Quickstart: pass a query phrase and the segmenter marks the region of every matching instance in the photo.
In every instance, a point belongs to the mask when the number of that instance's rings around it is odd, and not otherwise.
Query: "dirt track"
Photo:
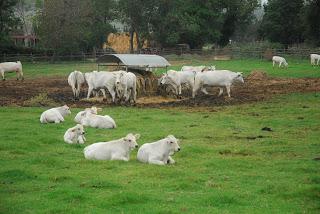
[[[184,97],[180,99],[168,98],[158,96],[154,93],[150,94],[150,96],[139,97],[136,105],[141,107],[146,106],[150,107],[165,106],[210,106],[231,105],[265,100],[277,94],[284,94],[296,92],[320,92],[320,78],[302,78],[298,79],[276,78],[270,78],[261,72],[252,72],[245,80],[245,85],[237,85],[232,88],[231,91],[232,98],[222,97],[217,97],[218,92],[217,88],[213,90],[213,95],[204,95],[199,92],[199,96],[194,99],[188,97]],[[44,78],[27,79],[22,82],[12,79],[0,82],[0,106],[9,106],[14,105],[23,106],[24,101],[28,100],[33,97],[41,93],[47,93],[50,98],[59,103],[66,103],[73,107],[77,106],[81,107],[95,105],[101,106],[108,104],[104,101],[98,100],[90,101],[82,100],[77,102],[73,101],[71,89],[68,85],[65,77],[42,77]],[[81,93],[84,98],[84,92],[86,89]]]

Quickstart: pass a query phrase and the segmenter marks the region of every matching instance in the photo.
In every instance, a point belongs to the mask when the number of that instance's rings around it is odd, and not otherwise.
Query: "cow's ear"
[[[140,137],[140,134],[136,134],[134,135],[136,139],[137,141]]]
[[[86,115],[86,112],[84,112],[82,113],[81,114],[82,117]]]
[[[72,129],[71,132],[75,132],[75,129]]]

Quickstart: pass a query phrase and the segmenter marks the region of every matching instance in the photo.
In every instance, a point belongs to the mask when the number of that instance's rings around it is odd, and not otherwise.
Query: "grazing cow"
[[[288,67],[288,63],[286,62],[285,58],[278,56],[273,56],[272,58],[273,64],[273,68],[277,62],[279,64],[279,68],[283,67],[282,66],[286,68]]]
[[[86,140],[84,135],[85,133],[85,131],[83,125],[79,124],[77,124],[77,125],[71,128],[70,128],[65,132],[64,137],[64,141],[69,144],[74,144],[78,143],[80,144],[84,144]]]
[[[63,106],[54,108],[52,108],[47,110],[42,113],[40,118],[40,122],[43,123],[59,123],[64,121],[64,117],[69,114],[71,114],[70,108],[66,105]]]
[[[107,89],[109,92],[112,98],[112,102],[115,102],[115,94],[116,96],[115,87],[115,81],[117,72],[109,72],[103,71],[97,72],[93,71],[95,72],[85,73],[85,78],[87,82],[88,86],[88,90],[87,99],[89,99],[91,94],[93,90]],[[106,98],[105,92],[104,94],[104,98]]]
[[[136,141],[140,138],[140,134],[135,134],[135,135],[130,133],[125,137],[120,139],[107,142],[103,142],[95,143],[84,148],[84,155],[86,159],[95,160],[116,160],[129,161],[130,157],[130,153],[134,148],[138,148],[138,145]]]
[[[155,142],[143,144],[138,151],[137,155],[137,159],[141,162],[145,163],[154,164],[160,165],[173,164],[175,163],[174,159],[171,156],[176,152],[180,151],[180,147],[178,144],[178,139],[177,139],[172,135],[170,135],[165,138]]]
[[[91,112],[91,109],[87,109],[81,114],[82,120],[81,118],[81,123],[82,125],[91,127],[96,128],[102,128],[109,129],[116,128],[116,124],[114,120],[109,116],[107,115],[103,115],[105,116],[95,114]]]
[[[81,124],[82,119],[85,117],[85,111],[91,111],[92,114],[98,114],[98,110],[99,111],[103,110],[100,108],[98,108],[94,106],[90,107],[92,108],[87,108],[83,111],[78,112],[74,119],[75,122],[79,124]]]
[[[183,66],[181,69],[181,71],[192,71],[199,72],[212,71],[216,69],[216,67],[214,66],[205,66],[201,65],[203,66]]]
[[[173,70],[169,70],[162,78],[161,76],[162,80],[161,79],[160,84],[165,85],[163,84],[168,84],[172,86],[177,96],[181,94],[181,85],[186,83],[191,89],[192,91],[194,84],[194,80],[196,72],[192,71],[180,71],[180,72]]]
[[[120,100],[123,96],[126,102],[133,100],[134,104],[136,101],[136,94],[137,94],[136,90],[137,78],[135,74],[130,72],[120,71],[120,72],[116,74],[116,88],[117,94]]]
[[[5,80],[5,72],[16,72],[17,78],[18,81],[20,77],[22,81],[24,78],[23,76],[22,65],[20,61],[16,61],[18,62],[6,62],[0,63],[0,72],[2,76],[2,79]]]
[[[244,83],[243,77],[241,72],[234,72],[227,70],[214,70],[216,71],[211,71],[202,73],[198,73],[195,77],[195,84],[193,90],[192,97],[194,98],[198,90],[201,88],[202,92],[206,94],[208,94],[208,93],[205,88],[205,86],[215,86],[219,87],[220,90],[218,96],[222,95],[223,91],[223,87],[225,87],[227,91],[228,97],[232,97],[230,95],[230,89],[232,84],[236,82],[239,82]]]
[[[318,54],[310,54],[311,64],[311,65],[315,66],[316,64],[318,67],[320,59],[320,55]]]
[[[73,73],[72,71],[68,77],[68,84],[71,86],[73,93],[75,99],[79,99],[79,97],[80,93],[81,85],[85,83],[84,75],[79,71],[74,71]]]

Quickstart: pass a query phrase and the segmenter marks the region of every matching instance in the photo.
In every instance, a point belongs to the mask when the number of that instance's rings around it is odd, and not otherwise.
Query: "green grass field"
[[[172,65],[168,69],[180,70],[183,65],[216,65],[216,69],[228,69],[234,71],[244,72],[244,75],[248,75],[252,70],[259,70],[267,72],[268,75],[276,77],[291,77],[295,78],[308,77],[320,77],[320,67],[311,67],[309,60],[288,59],[289,66],[288,69],[281,69],[272,67],[272,62],[264,60],[254,59],[233,60],[227,61],[215,61],[210,58],[202,58],[198,56],[194,58],[187,57],[173,58],[167,58]],[[21,62],[23,63],[23,68],[26,78],[30,78],[38,76],[59,75],[67,75],[71,72],[75,70],[79,70],[83,72],[88,72],[93,70],[97,70],[97,64],[93,63],[73,62],[58,63],[54,64],[44,63],[25,63]],[[159,69],[155,72],[159,74],[165,71],[165,69]],[[9,78],[13,78],[14,74],[5,74]]]
[[[87,145],[100,141],[106,141],[122,137],[130,132],[141,134],[140,145],[157,140],[170,134],[180,138],[182,151],[175,155],[176,165],[168,166],[156,166],[139,163],[136,159],[137,151],[133,151],[129,162],[111,161],[89,161],[84,159],[82,152],[84,145],[68,145],[63,142],[63,135],[67,128],[74,126],[73,118],[80,109],[72,109],[72,115],[67,117],[65,123],[44,125],[39,123],[39,117],[44,108],[16,108],[0,107],[0,130],[0,213],[222,213],[320,213],[320,161],[312,160],[320,155],[320,123],[320,93],[294,94],[274,98],[267,102],[226,107],[214,107],[206,109],[148,109],[119,107],[105,108],[103,113],[111,115],[117,122],[118,128],[114,130],[102,130],[87,128]],[[261,131],[264,126],[272,128],[272,132]]]

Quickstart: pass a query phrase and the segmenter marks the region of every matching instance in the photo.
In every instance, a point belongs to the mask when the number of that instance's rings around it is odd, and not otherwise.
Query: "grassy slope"
[[[209,58],[191,57],[172,58],[169,62],[173,65],[168,69],[180,70],[183,65],[216,65],[217,69],[228,69],[233,71],[237,71],[244,72],[245,75],[249,74],[252,70],[259,70],[266,71],[269,75],[279,77],[292,77],[296,78],[305,77],[320,77],[320,67],[312,67],[308,60],[288,59],[289,67],[290,68],[286,69],[272,68],[272,63],[269,61],[254,59],[233,60],[229,61],[215,61]],[[55,75],[68,75],[71,71],[78,70],[85,72],[97,70],[97,65],[94,63],[69,62],[67,63],[59,63],[55,64],[41,63],[37,63],[33,64],[29,63],[23,63],[23,67],[26,78],[38,76]],[[12,73],[6,75],[9,79],[16,75]],[[158,69],[157,73],[159,74],[165,71],[165,69]]]
[[[320,187],[320,163],[312,159],[320,154],[319,138],[320,129],[319,125],[320,111],[319,94],[305,94],[280,97],[265,103],[213,108],[208,111],[197,112],[170,110],[126,108],[106,108],[103,113],[111,115],[117,122],[118,128],[114,130],[87,129],[87,144],[119,138],[130,132],[139,133],[143,136],[137,143],[141,144],[156,140],[172,133],[182,140],[182,151],[174,156],[177,165],[162,167],[142,164],[136,161],[136,151],[133,151],[129,162],[88,161],[83,158],[82,150],[85,146],[65,144],[62,139],[65,130],[75,124],[71,121],[78,109],[72,109],[73,114],[62,124],[41,125],[38,121],[39,115],[45,109],[37,108],[0,108],[0,121],[2,125],[0,135],[0,213],[100,213],[104,212],[127,213],[301,213],[319,213]],[[260,131],[263,126],[271,127],[275,131],[269,132]],[[245,137],[259,135],[266,137],[249,140]]]

